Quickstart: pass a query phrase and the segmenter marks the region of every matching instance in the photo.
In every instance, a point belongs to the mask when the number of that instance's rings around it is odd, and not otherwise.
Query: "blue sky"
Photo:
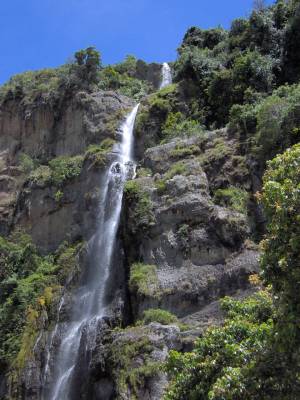
[[[128,54],[132,54],[147,61],[158,61],[173,60],[176,56],[176,49],[179,45],[187,28],[194,25],[204,28],[220,25],[227,28],[232,20],[240,16],[248,16],[254,0],[94,0],[1,0],[0,15],[0,52],[2,56],[2,61],[0,65],[0,83],[6,81],[11,75],[28,70],[57,66],[63,64],[77,50],[94,44],[101,52],[104,64],[121,61]]]

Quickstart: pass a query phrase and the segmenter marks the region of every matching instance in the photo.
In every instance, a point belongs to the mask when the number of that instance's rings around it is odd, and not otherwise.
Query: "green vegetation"
[[[135,293],[140,296],[152,296],[157,294],[158,290],[158,280],[156,266],[154,265],[148,265],[140,263],[136,263],[131,266],[130,270],[129,287],[131,292]]]
[[[167,115],[162,115],[161,126],[162,135],[169,139],[190,130],[192,135],[204,128],[224,127],[228,122],[232,107],[237,105],[250,107],[262,99],[272,94],[272,91],[286,82],[290,84],[298,81],[300,76],[299,60],[300,56],[296,43],[300,34],[299,23],[300,6],[298,1],[290,1],[277,0],[273,6],[267,7],[256,7],[248,19],[236,19],[228,32],[220,28],[205,30],[193,27],[188,30],[178,51],[178,58],[174,64],[173,72],[176,89],[171,96],[162,96],[156,95],[156,111],[160,110],[162,114],[167,111]],[[150,114],[152,105],[150,100]]]
[[[175,149],[170,152],[171,157],[174,158],[186,158],[190,156],[199,154],[201,151],[199,146],[197,145],[185,145],[181,143],[177,144],[176,143]]]
[[[0,87],[0,103],[14,99],[18,99],[25,106],[30,106],[37,102],[42,102],[47,103],[54,107],[59,104],[66,95],[73,91],[85,89],[90,90],[98,84],[99,80],[99,73],[101,66],[100,54],[93,46],[76,52],[73,61],[58,68],[50,69],[45,69],[38,71],[31,71],[13,76],[9,81]]]
[[[163,139],[161,143],[169,141],[173,138],[178,137],[183,137],[181,138],[188,137],[198,135],[203,135],[203,126],[197,121],[192,119],[188,119],[180,112],[175,112],[177,113],[170,112],[167,117],[162,127],[162,135]]]
[[[99,145],[90,145],[87,150],[85,154],[85,159],[87,159],[91,161],[91,166],[102,167],[106,164],[107,158],[108,153],[111,152],[115,143],[115,140],[108,138],[102,141]]]
[[[300,303],[299,270],[300,261],[299,256],[300,232],[299,228],[300,186],[300,145],[298,144],[268,163],[268,168],[265,174],[262,194],[257,194],[264,207],[267,218],[267,231],[266,238],[262,243],[263,255],[261,261],[263,283],[269,287],[240,302],[227,298],[222,301],[222,306],[227,315],[224,326],[217,328],[209,328],[203,337],[198,340],[194,351],[190,353],[171,352],[166,367],[171,379],[171,383],[165,396],[167,400],[183,399],[240,400],[262,399],[267,400],[293,400],[299,398],[300,388],[299,370],[300,360],[300,331],[298,319]],[[251,279],[253,283],[261,285],[257,276]]]
[[[47,184],[52,184],[58,186],[62,186],[66,181],[71,180],[80,175],[82,168],[84,158],[82,156],[78,156],[70,157],[62,156],[53,159],[49,161],[49,166],[42,165],[36,169],[30,174],[29,179],[33,182],[40,185]]]
[[[150,226],[154,224],[155,218],[153,211],[153,206],[149,192],[145,191],[141,184],[137,181],[132,180],[126,182],[124,190],[134,221],[136,222],[137,228],[146,229]]]
[[[155,183],[157,189],[160,195],[166,191],[167,183],[170,180],[175,176],[178,175],[187,175],[188,173],[188,169],[185,163],[181,161],[180,162],[174,163],[170,168],[164,175],[163,179],[157,180]]]
[[[138,168],[137,171],[137,177],[141,178],[144,177],[150,177],[152,176],[152,172],[151,169],[147,168]]]
[[[236,400],[260,398],[266,399],[270,397],[251,397],[251,394],[263,381],[253,382],[246,381],[255,368],[255,359],[261,357],[267,344],[271,337],[273,325],[272,320],[273,311],[271,297],[268,292],[261,292],[243,301],[236,301],[226,297],[222,302],[222,309],[228,314],[224,324],[221,328],[213,327],[209,328],[203,337],[198,339],[194,350],[190,353],[179,353],[175,351],[171,351],[166,367],[171,379],[171,383],[164,398],[168,400],[194,399],[227,400],[235,399]]]
[[[117,64],[113,65],[103,68],[100,74],[100,79],[99,88],[106,90],[114,90],[126,96],[133,98],[137,101],[149,94],[153,89],[151,85],[146,81],[140,80],[135,77],[137,68],[137,60],[134,56],[128,55],[122,63]]]
[[[73,179],[80,175],[82,167],[83,161],[83,157],[81,156],[67,157],[63,156],[52,159],[49,163],[49,166],[51,170],[51,181],[56,185],[62,185],[65,181]]]
[[[200,155],[199,158],[200,161],[205,164],[212,165],[216,163],[219,163],[232,156],[233,156],[234,150],[226,141],[224,137],[218,137],[212,141],[209,147],[205,152],[205,153]]]
[[[0,237],[0,297],[1,301],[0,310],[0,361],[1,369],[9,366],[18,369],[24,366],[25,361],[29,359],[38,333],[42,326],[43,316],[51,311],[51,306],[57,299],[61,287],[76,264],[75,257],[81,245],[71,247],[67,246],[62,247],[56,254],[43,257],[39,255],[29,236],[17,232],[10,240]]]
[[[178,318],[173,314],[165,310],[161,309],[149,309],[145,311],[144,310],[142,321],[140,321],[144,324],[148,324],[152,322],[157,322],[163,325],[169,325],[175,323],[179,324]]]
[[[249,198],[249,194],[243,189],[235,187],[229,187],[225,189],[219,189],[215,192],[214,197],[214,202],[219,205],[231,208],[233,210],[247,215],[247,205]]]
[[[115,377],[115,380],[117,384],[117,391],[121,397],[130,389],[132,400],[139,400],[139,387],[141,390],[144,386],[147,378],[155,376],[159,370],[160,364],[161,363],[152,361],[150,357],[151,353],[155,348],[151,342],[146,332],[142,330],[144,328],[135,327],[122,330],[119,338],[111,345],[111,355],[110,359],[112,366],[112,372]],[[138,363],[134,362],[137,358],[140,359]]]
[[[278,331],[278,341],[287,354],[291,355],[292,359],[297,366],[300,355],[299,349],[300,337],[300,330],[298,319],[300,304],[300,284],[299,280],[300,272],[300,255],[299,251],[300,239],[300,219],[299,215],[300,199],[300,145],[297,144],[282,155],[278,156],[268,164],[268,168],[264,178],[264,185],[261,199],[268,219],[266,239],[262,243],[264,254],[262,258],[263,277],[267,283],[272,285],[275,296],[278,315],[276,327]]]
[[[29,174],[35,169],[36,165],[34,161],[31,157],[24,153],[21,153],[19,157],[19,164],[23,173],[28,174]]]

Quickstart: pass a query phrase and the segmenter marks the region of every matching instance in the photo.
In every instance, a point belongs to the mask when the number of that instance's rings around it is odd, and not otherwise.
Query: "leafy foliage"
[[[268,164],[268,169],[264,177],[264,185],[261,199],[268,219],[267,236],[263,243],[264,254],[262,259],[263,275],[266,282],[271,285],[276,296],[279,315],[278,320],[278,327],[280,334],[280,339],[285,350],[290,352],[299,357],[300,327],[298,320],[298,314],[300,306],[299,284],[300,264],[299,252],[300,238],[299,210],[300,206],[300,145],[297,144],[282,155],[278,156]]]
[[[222,302],[222,308],[228,314],[223,327],[210,327],[203,337],[198,339],[194,350],[189,353],[180,353],[176,351],[171,351],[167,362],[166,369],[171,379],[170,385],[164,398],[168,400],[187,399],[231,400],[254,399],[251,395],[253,388],[248,383],[247,378],[254,368],[255,359],[265,352],[267,343],[271,336],[273,325],[272,320],[273,310],[270,295],[266,292],[261,292],[243,301],[237,301],[226,297]]]
[[[152,322],[157,322],[163,325],[169,325],[174,323],[178,323],[178,318],[173,314],[165,310],[161,309],[149,309],[145,311],[144,310],[142,322],[144,324],[148,324]]]
[[[149,193],[143,188],[139,182],[133,180],[131,181],[127,181],[125,185],[124,191],[135,222],[138,228],[144,229],[148,229],[154,223],[155,219],[153,211],[153,205]]]
[[[49,161],[49,166],[45,166],[43,165],[34,170],[29,177],[30,180],[38,184],[43,184],[48,183],[53,184],[57,186],[61,186],[65,181],[73,179],[81,174],[82,167],[84,158],[82,156],[78,156],[70,157],[62,156],[53,159]]]
[[[152,294],[156,291],[158,283],[157,273],[155,265],[148,265],[140,263],[136,263],[131,266],[130,271],[129,287],[132,292],[137,294],[141,296],[146,296]]]
[[[245,190],[235,187],[229,187],[225,189],[219,189],[215,192],[214,196],[214,200],[217,204],[228,207],[238,212],[242,213],[247,214],[247,203],[249,198],[249,194]]]
[[[0,316],[0,366],[13,365],[17,368],[22,367],[30,355],[38,332],[41,327],[40,317],[50,310],[51,305],[56,295],[70,272],[70,269],[76,267],[74,258],[78,250],[78,246],[62,248],[54,255],[43,257],[39,255],[29,236],[17,232],[10,240],[0,237],[0,291],[1,295]]]

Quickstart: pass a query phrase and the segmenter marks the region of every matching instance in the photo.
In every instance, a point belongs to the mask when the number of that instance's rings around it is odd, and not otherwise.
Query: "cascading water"
[[[74,296],[71,321],[66,324],[55,362],[55,367],[51,389],[42,397],[52,400],[65,400],[72,399],[72,381],[77,364],[80,345],[83,336],[91,338],[96,336],[98,324],[106,314],[107,305],[105,299],[107,284],[109,279],[113,253],[119,224],[124,186],[126,180],[133,171],[134,165],[132,159],[133,129],[139,105],[137,105],[128,116],[120,129],[122,136],[121,143],[115,147],[116,156],[107,171],[104,181],[102,197],[99,207],[99,213],[96,233],[88,244],[88,249],[90,264],[84,279]],[[49,374],[49,360],[47,360],[45,375]],[[55,329],[51,337],[51,343],[57,329]]]
[[[172,82],[172,78],[171,69],[168,63],[163,63],[162,68],[162,81],[160,85],[160,89],[161,89],[171,84]]]

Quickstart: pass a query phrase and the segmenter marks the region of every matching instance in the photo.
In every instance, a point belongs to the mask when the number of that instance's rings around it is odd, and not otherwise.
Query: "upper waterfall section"
[[[160,85],[160,89],[161,89],[171,84],[172,84],[172,76],[171,69],[168,63],[164,62],[162,66],[162,80]]]

